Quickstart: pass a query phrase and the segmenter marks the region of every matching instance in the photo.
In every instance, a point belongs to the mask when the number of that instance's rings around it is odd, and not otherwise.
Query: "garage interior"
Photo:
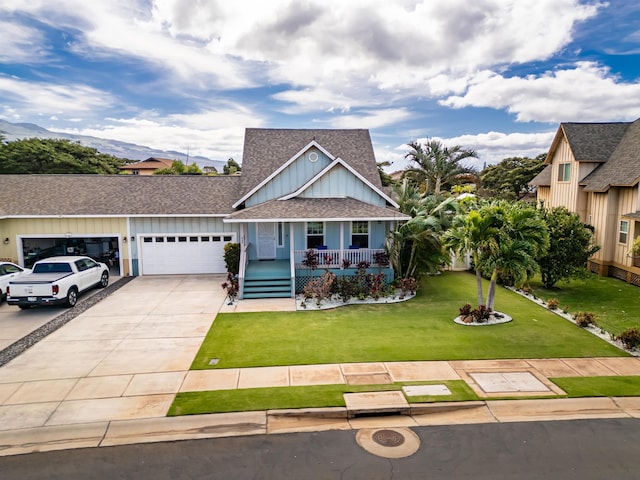
[[[53,256],[70,255],[85,255],[90,257],[97,261],[109,265],[111,274],[115,276],[120,275],[120,269],[118,239],[117,237],[25,237],[21,238],[24,263],[25,268],[31,268],[36,261]]]

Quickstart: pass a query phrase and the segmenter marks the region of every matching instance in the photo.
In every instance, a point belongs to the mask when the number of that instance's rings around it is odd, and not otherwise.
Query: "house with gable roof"
[[[232,242],[241,244],[240,298],[279,296],[291,297],[311,278],[319,275],[325,268],[347,275],[361,262],[370,263],[372,271],[384,273],[389,281],[394,274],[389,266],[377,264],[388,233],[398,222],[408,220],[381,185],[369,132],[365,130],[246,129],[241,175],[225,176],[63,175],[0,175],[0,256],[28,266],[38,259],[67,252],[84,253],[102,260],[116,257],[113,274],[129,275],[225,273],[224,246]],[[311,270],[305,259],[310,252],[318,257],[318,270]]]
[[[545,169],[529,183],[537,187],[537,202],[549,208],[562,206],[579,215],[583,222],[593,226],[595,241],[602,248],[589,261],[590,270],[604,276],[612,276],[640,286],[640,259],[630,253],[634,239],[640,235],[640,119],[633,122],[603,123],[561,123],[547,155]]]

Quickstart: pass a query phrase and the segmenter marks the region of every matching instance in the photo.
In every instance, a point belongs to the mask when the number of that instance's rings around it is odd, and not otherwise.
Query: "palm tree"
[[[538,266],[535,259],[539,253],[545,251],[548,246],[548,236],[546,225],[535,208],[518,203],[507,203],[503,202],[486,205],[465,215],[458,216],[452,229],[445,233],[444,244],[460,255],[468,252],[472,254],[476,276],[478,295],[478,305],[483,305],[482,272],[491,276],[485,304],[490,311],[494,309],[496,284],[500,275],[511,277],[518,283],[534,274]]]
[[[387,250],[392,266],[400,278],[409,278],[425,272],[436,272],[447,258],[443,251],[441,241],[441,233],[450,221],[449,217],[456,211],[456,199],[451,197],[437,203],[430,197],[422,197],[417,206],[412,205],[411,210],[413,218],[398,227],[395,231],[391,232],[387,239]]]
[[[480,266],[484,252],[494,250],[496,245],[496,241],[499,231],[499,219],[490,211],[485,209],[483,210],[472,210],[466,214],[462,214],[455,217],[452,228],[445,233],[443,237],[443,241],[446,248],[453,250],[455,254],[461,256],[470,252],[473,260],[476,277],[478,306],[483,304],[482,272]]]
[[[418,168],[410,168],[405,172],[425,182],[425,193],[433,193],[437,195],[441,193],[442,185],[452,183],[457,176],[463,173],[468,173],[474,170],[460,165],[461,161],[467,158],[477,158],[476,152],[472,150],[464,149],[460,146],[446,147],[438,140],[429,140],[423,145],[416,141],[411,142],[407,144],[411,149],[405,156],[418,165]]]
[[[407,178],[404,178],[401,183],[394,185],[393,190],[395,195],[394,198],[399,206],[399,210],[403,213],[414,217],[420,206],[423,200],[423,198],[419,191],[413,184],[409,182]]]

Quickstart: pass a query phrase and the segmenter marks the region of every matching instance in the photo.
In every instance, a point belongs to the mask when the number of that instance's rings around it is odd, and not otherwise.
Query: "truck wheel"
[[[77,301],[77,297],[78,293],[76,288],[75,287],[71,287],[68,292],[66,301],[65,305],[68,307],[73,307],[76,305]]]
[[[21,310],[27,310],[31,308],[31,306],[29,305],[18,305]]]
[[[108,286],[109,280],[109,275],[106,271],[102,273],[99,285],[100,288],[104,288]]]

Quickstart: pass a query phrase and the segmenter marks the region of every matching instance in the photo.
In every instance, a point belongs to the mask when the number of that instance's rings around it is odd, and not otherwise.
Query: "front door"
[[[257,255],[259,260],[271,260],[276,258],[276,223],[257,223],[257,233],[258,237],[257,244]]]

